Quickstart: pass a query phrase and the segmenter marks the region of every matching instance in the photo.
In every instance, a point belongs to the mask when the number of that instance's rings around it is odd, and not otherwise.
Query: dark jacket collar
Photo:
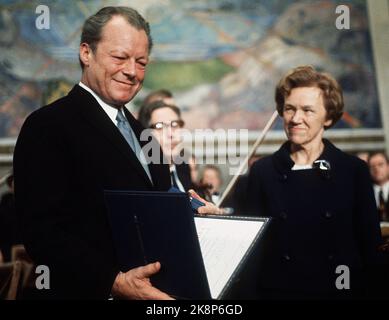
[[[272,157],[273,162],[277,170],[281,174],[285,174],[289,173],[294,165],[294,161],[290,158],[290,141],[287,141],[281,146],[279,150],[274,153]],[[329,140],[323,138],[324,147],[323,151],[319,157],[315,160],[327,160],[330,164],[334,163],[335,158],[337,153],[340,150],[334,146]]]

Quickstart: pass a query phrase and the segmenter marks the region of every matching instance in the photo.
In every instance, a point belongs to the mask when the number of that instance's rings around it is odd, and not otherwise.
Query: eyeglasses
[[[150,128],[158,130],[162,130],[161,129],[170,127],[173,129],[182,128],[184,125],[185,124],[183,120],[179,119],[181,120],[174,120],[169,123],[159,122],[150,125]]]

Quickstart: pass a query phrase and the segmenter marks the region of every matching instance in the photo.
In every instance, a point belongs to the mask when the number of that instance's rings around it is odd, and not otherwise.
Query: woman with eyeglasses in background
[[[152,129],[154,135],[160,144],[164,155],[169,162],[171,175],[172,185],[181,191],[185,192],[193,188],[193,183],[191,179],[190,168],[187,161],[175,164],[175,160],[182,150],[178,145],[182,142],[181,129],[184,125],[184,121],[182,120],[180,110],[177,106],[169,104],[161,100],[162,101],[155,101],[149,104],[144,105],[140,108],[138,119],[144,127]]]

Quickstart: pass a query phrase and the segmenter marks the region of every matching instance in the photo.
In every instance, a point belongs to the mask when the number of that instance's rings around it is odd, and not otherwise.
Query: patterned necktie
[[[379,195],[379,205],[378,209],[380,216],[380,220],[382,221],[386,221],[387,219],[387,214],[385,206],[385,201],[383,195],[383,190],[384,189],[380,188]]]
[[[123,136],[135,154],[139,161],[142,165],[147,175],[152,183],[153,183],[148,165],[141,148],[139,144],[134,140],[133,131],[128,121],[120,109],[118,112],[116,118],[117,122],[118,122],[117,126]]]
[[[130,145],[131,149],[136,153],[136,149],[134,140],[132,134],[132,130],[127,120],[121,111],[119,109],[116,117],[117,122],[118,122],[117,126],[121,133],[124,137],[129,145]]]

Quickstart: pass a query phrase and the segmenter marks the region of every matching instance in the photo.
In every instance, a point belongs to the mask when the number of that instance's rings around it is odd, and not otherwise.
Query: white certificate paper
[[[204,263],[212,298],[217,299],[221,293],[246,253],[249,249],[264,223],[264,221],[248,220],[224,219],[195,217],[195,222]]]

